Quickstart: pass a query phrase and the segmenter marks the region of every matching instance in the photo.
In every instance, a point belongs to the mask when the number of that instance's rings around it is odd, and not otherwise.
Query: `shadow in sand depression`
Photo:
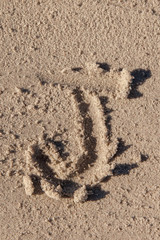
[[[100,99],[101,104],[103,108],[103,112],[106,119],[105,118],[105,123],[107,130],[107,136],[110,141],[111,139],[112,133],[111,122],[112,118],[110,114],[113,110],[109,108],[108,109],[106,105],[108,102],[108,98],[104,96],[101,96]]]
[[[90,192],[89,196],[88,197],[88,201],[96,201],[102,199],[106,197],[106,195],[110,194],[110,193],[109,191],[105,191],[101,189],[101,186],[95,186],[91,188],[89,187],[87,188],[88,192]]]
[[[67,153],[65,149],[68,142],[69,141],[63,141],[62,138],[62,134],[60,133],[55,133],[57,134],[53,135],[53,137],[49,137],[45,134],[43,135],[44,141],[45,139],[46,144],[49,143],[53,144],[56,148],[61,158],[65,161],[69,155],[69,153],[68,151]]]
[[[147,79],[151,77],[151,71],[149,70],[140,69],[136,69],[131,72],[131,76],[133,77],[131,84],[131,88],[130,93],[128,96],[129,99],[138,98],[143,96],[143,94],[142,93],[138,91],[138,87],[144,83]]]
[[[138,167],[138,164],[136,163],[130,164],[126,164],[127,163],[123,164],[117,164],[113,170],[112,169],[113,176],[125,175],[129,175],[130,171],[133,169]]]
[[[110,65],[109,65],[105,62],[97,62],[95,63],[99,66],[98,67],[102,69],[106,72],[110,71]]]
[[[83,119],[82,126],[83,124],[85,138],[84,139],[85,151],[88,153],[81,156],[77,163],[77,172],[80,173],[84,172],[87,168],[88,169],[89,164],[91,164],[95,162],[97,158],[96,151],[96,138],[92,135],[93,129],[93,121],[89,115],[88,113],[89,105],[84,101],[83,92],[78,88],[76,88],[73,92],[78,103],[78,105],[79,111]]]
[[[118,138],[118,142],[117,151],[115,154],[109,161],[110,162],[114,161],[114,159],[122,154],[129,149],[132,145],[125,145],[125,142],[121,139],[123,138]]]

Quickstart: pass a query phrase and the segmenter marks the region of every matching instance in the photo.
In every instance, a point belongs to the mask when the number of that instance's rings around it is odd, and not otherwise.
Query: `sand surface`
[[[160,2],[156,0],[131,1],[127,0],[66,0],[60,1],[42,0],[29,1],[12,0],[8,1],[0,0],[0,7],[0,240],[54,240],[79,240],[83,239],[118,240],[124,239],[129,240],[160,240],[160,124],[160,87],[159,83],[160,69]]]

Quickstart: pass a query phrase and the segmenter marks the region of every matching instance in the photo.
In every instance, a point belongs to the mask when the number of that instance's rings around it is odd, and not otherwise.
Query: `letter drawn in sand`
[[[43,138],[35,143],[31,143],[26,152],[26,164],[25,175],[23,178],[24,187],[27,195],[31,195],[35,193],[34,177],[38,179],[41,190],[49,197],[57,200],[65,196],[74,198],[74,202],[82,202],[86,201],[90,193],[90,189],[96,187],[107,176],[111,174],[111,170],[112,166],[110,161],[116,153],[117,149],[117,138],[113,137],[109,140],[108,131],[106,124],[106,119],[100,99],[99,95],[93,90],[89,90],[83,87],[79,87],[56,84],[57,85],[49,86],[49,98],[54,99],[55,107],[55,114],[62,118],[64,112],[67,117],[61,121],[64,123],[64,129],[68,126],[67,130],[62,133],[62,141],[55,140],[57,129],[54,130],[52,138],[48,137]],[[113,92],[110,96],[116,99],[126,97],[129,91],[130,75],[126,70],[123,70],[119,73],[110,72],[110,76],[114,78],[119,77],[119,81],[116,86]],[[67,135],[68,153],[64,155],[64,146],[61,150],[59,145],[63,146],[63,136]],[[48,108],[46,110],[52,112],[52,109]],[[60,95],[63,102],[58,99]],[[44,135],[48,135],[47,130]],[[100,73],[104,74],[102,70]]]

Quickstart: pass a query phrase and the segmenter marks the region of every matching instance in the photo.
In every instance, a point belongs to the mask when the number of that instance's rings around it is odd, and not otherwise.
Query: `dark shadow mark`
[[[108,115],[105,123],[108,131],[108,133],[107,133],[109,141],[111,140],[112,132],[111,123],[112,117],[109,115]]]
[[[11,177],[15,175],[16,175],[16,171],[15,170],[11,170],[9,173],[9,177],[10,175]]]
[[[107,63],[103,62],[104,63],[97,62],[95,63],[99,65],[99,69],[100,68],[106,71],[106,72],[110,71],[110,67]]]
[[[56,187],[57,186],[61,183],[61,180],[60,180],[55,177],[55,174],[48,164],[49,163],[52,161],[48,158],[48,156],[44,154],[44,152],[40,149],[38,145],[35,145],[33,148],[34,154],[32,156],[32,160],[35,167],[37,166],[37,169],[40,169],[42,175],[45,180],[52,184]],[[32,174],[31,177],[34,187],[34,194],[42,194],[43,192],[41,188],[40,177],[36,175]]]
[[[47,84],[47,82],[41,74],[36,74],[36,76],[38,79],[41,85],[43,85]]]
[[[107,194],[108,195],[110,193],[109,191],[105,191],[101,189],[101,186],[96,186],[94,187],[87,187],[87,191],[89,192],[88,200],[86,201],[95,201],[105,198]]]
[[[34,191],[34,195],[39,195],[43,194],[43,190],[42,190],[40,182],[40,178],[39,177],[35,175],[31,175],[32,183],[33,181]]]
[[[112,171],[112,172],[114,176],[125,175],[129,175],[130,171],[133,169],[138,167],[138,164],[136,163],[134,164],[117,164],[113,170]]]
[[[15,33],[18,32],[17,29],[13,28],[11,28],[11,31]]]
[[[19,139],[21,137],[17,134],[14,135],[15,139]]]
[[[152,14],[158,16],[159,16],[159,12],[157,12],[153,7],[152,12]]]
[[[67,145],[68,141],[56,140],[56,137],[60,137],[61,139],[61,134],[57,134],[55,135],[51,138],[47,137],[46,133],[45,135],[44,133],[43,137],[46,143],[47,146],[47,143],[50,143],[54,145],[58,151],[61,158],[65,161],[69,155],[69,153],[65,151],[65,146]]]
[[[112,134],[111,123],[112,118],[110,114],[113,110],[106,107],[106,105],[108,102],[108,98],[104,96],[102,96],[101,95],[100,100],[103,110],[104,115],[106,118],[105,123],[108,133],[107,131],[107,136],[110,142]]]
[[[115,154],[109,161],[110,162],[112,162],[114,159],[122,154],[132,146],[133,145],[125,145],[125,142],[121,139],[123,138],[118,138],[118,143],[117,150]]]
[[[147,161],[149,157],[147,154],[141,154],[141,162]]]
[[[40,50],[39,49],[39,48],[34,46],[31,48],[35,50],[34,51]]]
[[[7,160],[7,158],[3,158],[5,159],[1,159],[0,162],[0,163],[5,164]]]
[[[22,93],[26,93],[29,94],[31,92],[29,90],[24,88],[20,88],[20,89]]]
[[[0,129],[0,133],[1,135],[5,135],[5,133],[3,129]]]
[[[111,178],[111,176],[106,176],[106,178],[105,176],[101,182],[108,182]]]
[[[79,3],[78,6],[81,7],[82,5],[82,3]]]
[[[83,92],[78,88],[76,88],[73,92],[73,93],[75,96],[75,98],[78,103],[78,107],[83,120],[82,124],[84,129],[84,144],[87,154],[83,154],[79,159],[76,168],[77,168],[77,172],[80,173],[84,172],[87,168],[88,170],[89,165],[91,165],[95,162],[97,158],[96,151],[96,138],[92,136],[93,128],[93,122],[91,118],[88,113],[89,104],[85,103],[83,97]]]
[[[131,72],[131,76],[133,76],[133,78],[131,84],[131,89],[129,94],[128,97],[130,99],[142,97],[143,95],[142,93],[138,91],[138,86],[142,85],[147,79],[151,77],[151,71],[149,70],[139,69],[137,69]]]
[[[60,158],[61,156],[63,160],[67,160],[66,159],[69,155],[69,153],[65,151],[65,147],[68,142],[66,141],[65,140],[65,144],[61,141],[54,141],[54,145],[55,145],[60,155]]]
[[[74,72],[79,72],[83,69],[80,67],[76,67],[78,68],[72,68],[71,70]]]
[[[43,174],[43,176],[46,180],[49,179],[49,180],[53,178],[54,178],[55,174],[48,164],[49,163],[51,163],[51,161],[47,155],[45,155],[45,153],[40,149],[38,145],[37,145],[35,146],[34,147],[34,153],[32,159],[34,163],[38,165],[38,168],[40,168]]]
[[[48,156],[44,154],[44,152],[40,149],[38,145],[34,146],[34,153],[32,159],[36,167],[36,165],[38,165],[38,169],[40,169],[42,174],[42,176],[44,179],[55,187],[59,185],[62,187],[63,191],[62,193],[63,197],[73,197],[74,192],[79,188],[79,184],[71,180],[62,180],[55,177],[55,174],[53,170],[48,164],[49,163],[51,163],[51,161]],[[42,194],[43,192],[41,188],[41,184],[40,182],[41,178],[39,176],[35,175],[31,175],[32,180],[34,185],[34,190],[35,188],[34,194]]]
[[[61,186],[63,190],[63,196],[66,197],[73,197],[75,191],[79,188],[79,184],[71,180],[62,180],[61,185]]]

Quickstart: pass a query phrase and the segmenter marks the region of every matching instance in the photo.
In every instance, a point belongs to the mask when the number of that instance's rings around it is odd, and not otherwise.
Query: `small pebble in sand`
[[[59,200],[61,197],[62,189],[60,185],[59,185],[56,187],[55,187],[51,184],[45,180],[42,179],[41,182],[41,186],[42,190],[46,193],[47,196],[56,200]]]
[[[83,186],[81,187],[77,190],[75,191],[74,196],[74,202],[76,203],[80,203],[78,202],[82,203],[85,202],[88,198],[88,193],[86,189],[86,186]]]

